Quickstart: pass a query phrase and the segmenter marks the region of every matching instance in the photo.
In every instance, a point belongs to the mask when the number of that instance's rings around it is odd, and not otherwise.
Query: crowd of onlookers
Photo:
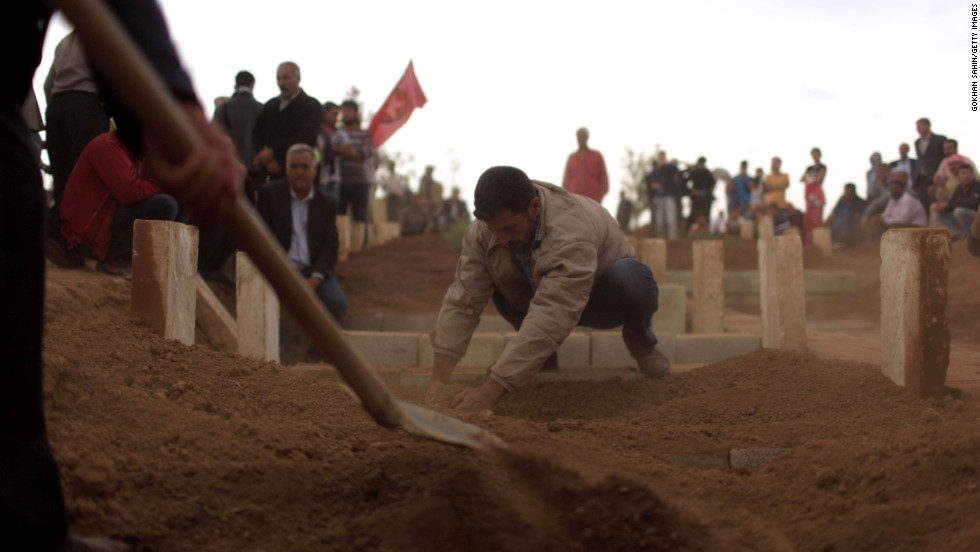
[[[804,206],[792,205],[785,195],[792,182],[779,157],[773,157],[768,172],[759,167],[751,174],[744,160],[734,176],[723,169],[710,170],[704,157],[685,165],[659,151],[642,183],[651,210],[650,235],[670,238],[738,232],[747,221],[756,222],[762,214],[771,215],[777,235],[795,226],[808,244],[815,228],[829,225],[834,247],[853,246],[890,228],[938,226],[948,228],[954,239],[966,238],[980,202],[980,187],[973,162],[959,153],[957,141],[932,132],[928,118],[915,122],[919,136],[912,145],[900,144],[898,159],[885,163],[879,153],[872,154],[863,189],[850,182],[825,217],[828,202],[823,188],[827,172],[819,147],[811,150],[812,162],[797,179],[804,188]],[[363,126],[357,99],[321,102],[302,89],[300,67],[287,61],[277,67],[276,80],[281,93],[263,103],[252,96],[256,78],[246,70],[236,74],[233,95],[216,99],[212,123],[228,135],[247,174],[244,194],[255,204],[264,188],[283,181],[294,183],[306,179],[301,167],[291,174],[289,150],[302,143],[314,154],[311,192],[328,198],[332,215],[350,215],[351,251],[357,251],[366,241],[369,221],[398,221],[403,235],[453,232],[470,221],[469,209],[455,186],[447,198],[430,164],[413,190],[393,159],[381,159],[368,129]],[[44,88],[47,101],[47,141],[53,185],[48,245],[49,258],[63,266],[79,265],[85,257],[96,258],[98,270],[126,275],[132,252],[132,223],[137,219],[187,221],[183,208],[155,183],[154,168],[144,164],[140,152],[125,146],[140,141],[124,139],[136,126],[124,116],[107,113],[78,41],[72,32],[58,46]],[[568,190],[601,201],[609,186],[603,155],[588,147],[589,130],[582,128],[576,132],[579,148],[568,157],[561,184]],[[201,226],[198,268],[207,279],[228,281],[227,262],[235,248],[219,226]],[[626,229],[632,217],[624,194],[617,217]],[[290,253],[301,271],[312,265],[309,253]],[[723,182],[725,207],[714,211],[716,183]],[[384,195],[383,208],[371,209],[376,191]],[[296,202],[305,200],[305,185],[293,191]]]
[[[243,191],[293,264],[333,317],[342,324],[348,305],[336,273],[341,241],[336,216],[349,215],[350,252],[357,252],[367,244],[369,223],[387,220],[399,222],[404,235],[451,232],[470,220],[469,209],[455,186],[447,199],[432,166],[427,167],[414,191],[389,158],[380,163],[372,134],[362,123],[360,106],[354,98],[322,103],[302,89],[300,66],[287,60],[277,67],[276,80],[280,93],[263,103],[253,97],[256,78],[248,71],[237,72],[232,96],[217,98],[210,124],[224,132],[232,144],[244,178]],[[60,267],[82,266],[86,259],[94,259],[97,270],[120,276],[129,276],[133,252],[133,224],[136,219],[185,222],[199,225],[198,270],[205,279],[232,285],[235,247],[221,226],[201,224],[188,216],[183,206],[158,185],[157,168],[144,162],[134,120],[123,113],[108,113],[100,90],[74,32],[59,43],[44,88],[47,101],[46,143],[37,144],[48,149],[53,184],[45,249],[47,258]],[[384,194],[384,206],[373,210],[376,189]]]
[[[287,153],[296,144],[310,145],[315,156],[314,191],[330,199],[335,214],[349,214],[352,248],[367,241],[367,223],[384,219],[401,222],[404,234],[446,232],[455,225],[469,220],[469,212],[455,187],[447,198],[430,165],[414,190],[398,172],[394,160],[380,159],[369,131],[362,125],[360,104],[352,97],[339,103],[321,102],[301,88],[301,71],[296,63],[282,62],[275,75],[280,94],[263,103],[252,96],[256,78],[247,70],[236,74],[233,95],[216,98],[212,123],[228,135],[247,174],[243,192],[254,205],[263,187],[290,178]],[[74,32],[59,43],[44,87],[47,100],[47,142],[53,185],[47,256],[61,266],[78,266],[87,258],[95,258],[97,270],[126,276],[132,254],[132,222],[137,219],[188,221],[182,208],[156,185],[152,167],[144,165],[140,152],[123,145],[134,141],[119,139],[136,126],[130,120],[107,112],[97,84]],[[198,269],[209,280],[230,281],[226,268],[234,247],[221,227],[201,227]],[[371,212],[376,188],[385,195],[386,208]]]
[[[862,191],[853,183],[845,184],[843,192],[825,217],[826,198],[823,189],[827,168],[822,162],[820,148],[811,149],[812,164],[805,169],[799,179],[804,187],[804,204],[801,208],[787,201],[786,192],[790,185],[790,176],[782,170],[781,158],[773,156],[768,173],[760,168],[750,175],[747,161],[741,162],[738,173],[733,176],[724,170],[708,170],[704,157],[684,166],[659,151],[644,181],[651,212],[650,235],[669,238],[690,235],[737,233],[745,221],[757,222],[760,215],[772,215],[777,235],[795,226],[807,244],[811,243],[813,228],[829,226],[835,248],[854,246],[868,238],[877,239],[884,231],[894,228],[939,226],[949,230],[954,240],[966,239],[980,203],[980,187],[974,162],[959,153],[957,141],[932,132],[930,120],[923,118],[915,123],[919,137],[914,142],[916,157],[910,157],[911,147],[904,142],[898,147],[898,159],[886,163],[879,152],[873,152]],[[724,182],[726,206],[711,218],[716,182]],[[618,218],[623,226],[629,223],[629,201],[622,195]],[[688,212],[682,213],[682,200],[689,197]]]

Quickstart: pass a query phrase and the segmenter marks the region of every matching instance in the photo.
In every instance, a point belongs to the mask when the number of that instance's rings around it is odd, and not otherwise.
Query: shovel
[[[346,338],[309,286],[300,277],[271,233],[241,194],[223,223],[236,242],[249,256],[278,294],[280,302],[305,330],[315,344],[332,362],[376,423],[388,428],[400,427],[416,435],[451,444],[483,449],[505,446],[498,437],[478,427],[424,408],[394,399],[378,376]],[[73,24],[86,47],[89,59],[98,66],[102,75],[116,90],[127,91],[120,98],[148,129],[160,136],[172,159],[184,159],[202,143],[196,131],[127,34],[123,31],[115,17],[100,0],[48,0],[48,8],[59,8]]]

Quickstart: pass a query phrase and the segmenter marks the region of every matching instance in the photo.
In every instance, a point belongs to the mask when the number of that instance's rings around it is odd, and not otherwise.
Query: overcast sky
[[[832,204],[846,182],[855,181],[862,196],[869,154],[879,150],[887,161],[897,157],[898,144],[916,139],[914,121],[929,116],[934,131],[960,140],[960,152],[976,160],[980,155],[980,114],[971,110],[970,2],[764,0],[663,2],[498,0],[492,3],[363,0],[341,3],[282,0],[260,3],[220,0],[165,0],[161,3],[182,57],[209,112],[215,97],[232,93],[235,72],[248,68],[257,78],[255,96],[263,102],[277,94],[275,71],[280,61],[293,60],[302,68],[302,88],[321,101],[339,101],[355,85],[366,111],[377,111],[411,59],[428,101],[383,147],[415,159],[403,168],[414,173],[413,189],[424,165],[435,164],[437,177],[448,185],[458,184],[467,198],[481,172],[492,165],[507,164],[523,168],[532,178],[559,183],[567,156],[576,148],[575,130],[582,125],[591,129],[590,145],[605,154],[612,189],[602,204],[615,211],[626,147],[651,153],[658,145],[683,162],[706,156],[710,167],[736,171],[740,160],[768,169],[771,156],[780,155],[794,185],[788,199],[802,206],[802,184],[796,182],[809,162],[810,148],[821,147],[828,170],[825,191]],[[58,17],[49,31],[35,85],[43,108],[41,85],[51,63],[53,48],[69,27]]]

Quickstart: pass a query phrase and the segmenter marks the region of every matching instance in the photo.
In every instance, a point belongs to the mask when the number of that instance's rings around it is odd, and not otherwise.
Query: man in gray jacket
[[[643,374],[654,378],[670,374],[669,360],[656,349],[657,339],[651,328],[651,319],[658,307],[658,288],[649,268],[635,259],[615,220],[597,202],[550,184],[530,180],[521,169],[503,166],[490,168],[479,178],[475,191],[475,221],[467,228],[455,278],[447,293],[432,336],[435,357],[433,377],[426,394],[427,401],[435,401],[467,347],[487,301],[492,298],[499,313],[518,330],[481,386],[463,391],[453,399],[453,407],[461,411],[490,411],[505,394],[526,385],[547,364],[554,364],[556,351],[577,324],[597,328],[611,328],[622,325],[624,342]]]

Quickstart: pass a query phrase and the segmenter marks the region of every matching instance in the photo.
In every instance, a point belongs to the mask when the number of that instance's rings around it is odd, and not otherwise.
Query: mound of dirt
[[[975,550],[980,538],[975,512],[980,508],[980,406],[974,396],[918,401],[893,385],[870,365],[826,361],[804,354],[765,350],[658,381],[548,384],[532,387],[504,399],[497,416],[468,416],[466,420],[491,430],[511,445],[507,451],[488,455],[378,428],[337,382],[302,371],[164,340],[127,314],[129,283],[91,272],[51,270],[46,315],[45,394],[51,440],[62,470],[66,498],[76,532],[117,536],[140,550],[919,550]],[[441,252],[426,254],[422,242],[403,240],[353,259],[341,269],[348,285],[359,263],[370,265],[370,254],[390,258],[400,249],[438,277],[452,279]],[[374,265],[376,294],[409,295],[401,305],[408,312],[438,285],[406,268],[391,276]],[[746,450],[774,457],[762,465],[732,465],[733,452]],[[364,292],[349,284],[351,306],[363,304]],[[419,389],[393,389],[405,400],[419,400]]]

